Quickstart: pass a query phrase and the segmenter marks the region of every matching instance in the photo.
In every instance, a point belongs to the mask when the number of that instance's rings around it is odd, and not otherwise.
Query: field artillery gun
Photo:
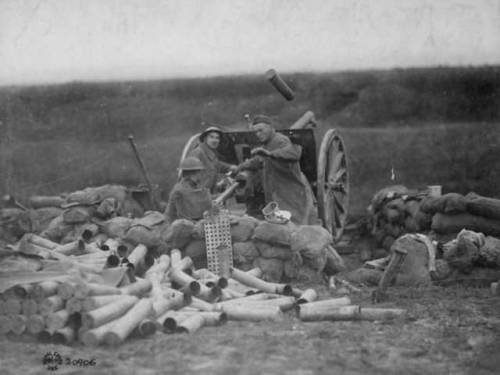
[[[320,146],[318,151],[314,130],[316,123],[313,113],[308,111],[289,128],[276,131],[289,137],[292,143],[302,146],[302,153],[300,161],[301,168],[312,188],[317,200],[318,216],[322,221],[324,227],[330,231],[336,241],[340,239],[345,228],[348,211],[349,193],[349,176],[348,163],[345,145],[337,129],[329,129],[322,138]],[[223,161],[237,165],[251,157],[251,150],[260,145],[256,135],[251,130],[227,131],[222,136],[218,151]],[[250,174],[238,175],[240,184],[238,188],[233,190],[237,203],[245,203],[248,214],[252,215],[260,210],[265,205],[263,193],[259,193],[260,186],[254,182],[259,180],[258,176]],[[181,157],[182,161],[199,144],[199,134],[195,134],[189,138],[185,145]]]

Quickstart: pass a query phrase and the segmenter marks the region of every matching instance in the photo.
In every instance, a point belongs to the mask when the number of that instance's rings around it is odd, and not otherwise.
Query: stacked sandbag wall
[[[423,209],[428,213],[433,215],[431,229],[438,234],[455,234],[464,229],[470,230],[497,237],[500,237],[500,200],[492,198],[483,197],[474,193],[470,193],[464,196],[456,193],[449,193],[437,198],[428,197],[423,203]]]
[[[463,195],[455,193],[448,193],[438,197],[431,196],[426,192],[409,191],[405,186],[398,185],[385,188],[375,194],[370,207],[373,239],[377,246],[382,246],[392,252],[395,245],[402,239],[404,234],[417,232],[427,234],[429,239],[434,241],[436,248],[435,268],[429,275],[433,281],[448,282],[459,279],[465,275],[488,273],[500,269],[500,208],[500,200],[481,196],[474,193]],[[352,272],[350,281],[370,280],[376,273],[379,277],[381,272],[363,268]],[[419,267],[412,266],[405,273],[409,274]]]
[[[145,211],[141,204],[132,197],[132,192],[123,185],[104,185],[97,187],[90,187],[59,196],[35,196],[30,198],[26,208],[16,202],[19,207],[15,208],[11,207],[0,209],[0,240],[10,245],[22,239],[29,234],[37,234],[59,245],[69,244],[80,241],[100,249],[108,238],[119,240],[120,245],[125,248],[124,254],[129,253],[136,245],[145,245],[152,256],[167,252],[166,245],[162,238],[162,233],[166,230],[165,219],[162,213],[154,211]]]
[[[372,234],[377,245],[388,250],[397,238],[406,233],[425,233],[431,230],[438,235],[448,235],[455,236],[463,229],[471,230],[493,236],[500,237],[500,200],[480,196],[474,193],[470,193],[465,196],[457,193],[448,193],[438,197],[431,196],[425,191],[421,192],[410,190],[401,185],[386,187],[375,194],[369,207],[371,222]]]
[[[118,185],[106,185],[99,187],[88,188],[57,197],[35,197],[31,199],[32,205],[37,207],[55,203],[58,207],[41,208],[37,210],[51,209],[52,214],[43,227],[33,230],[32,226],[18,233],[16,241],[26,233],[36,233],[58,245],[70,244],[76,241],[82,241],[100,249],[107,239],[117,239],[126,254],[139,245],[144,245],[148,250],[148,254],[154,257],[163,254],[167,254],[173,249],[181,250],[183,254],[190,257],[197,267],[207,267],[204,220],[196,222],[180,219],[167,226],[163,213],[155,211],[144,211],[141,205],[132,198],[126,187]],[[297,226],[292,223],[280,224],[261,221],[249,216],[230,216],[230,223],[234,265],[240,269],[247,270],[257,267],[263,271],[265,280],[274,281],[301,279],[315,281],[321,281],[323,271],[331,274],[343,269],[344,263],[333,247],[333,238],[327,230],[319,226]],[[3,214],[18,214],[17,211]]]
[[[231,234],[234,266],[243,270],[249,270],[258,266],[263,272],[263,280],[276,282],[287,280],[320,281],[323,270],[333,273],[343,269],[343,262],[331,245],[333,240],[329,232],[319,226],[298,226],[290,222],[285,224],[278,224],[261,221],[249,216],[230,216]],[[203,227],[203,220],[195,224],[185,221],[178,220],[171,225],[179,227],[176,235],[170,235],[165,238],[170,247],[176,247],[182,250],[185,255],[193,259],[197,267],[206,267],[206,251]],[[190,224],[192,232],[189,237]],[[173,229],[168,231],[174,233]]]
[[[389,251],[396,239],[407,233],[426,232],[431,228],[432,215],[422,210],[422,202],[425,196],[414,191],[411,191],[404,186],[400,185],[395,185],[383,189],[375,194],[368,209],[371,217],[371,232],[375,242],[375,246]]]
[[[80,237],[82,232],[88,229],[95,231],[95,226],[86,227],[95,220],[102,221],[116,216],[133,217],[140,217],[144,214],[144,210],[140,204],[132,198],[131,192],[125,187],[121,185],[105,185],[97,187],[92,187],[59,196],[32,196],[24,207],[13,199],[9,206],[0,209],[0,238],[9,243],[17,241],[26,233],[32,233],[41,234],[50,239],[59,243],[65,243],[70,242]]]

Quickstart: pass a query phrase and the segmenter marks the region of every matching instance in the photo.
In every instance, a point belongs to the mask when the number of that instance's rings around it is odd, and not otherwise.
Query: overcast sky
[[[262,73],[272,67],[280,72],[337,70],[418,66],[500,64],[500,0],[37,0],[0,0],[0,85],[85,80],[119,80],[220,75],[239,73]]]

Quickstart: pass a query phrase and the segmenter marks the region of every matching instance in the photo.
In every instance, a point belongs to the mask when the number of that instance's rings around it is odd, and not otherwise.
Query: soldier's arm
[[[219,173],[225,173],[229,171],[236,166],[233,165],[220,160],[218,160],[217,167]]]
[[[255,156],[245,161],[239,165],[238,170],[251,170],[255,171],[262,168],[263,164],[263,161],[262,156]]]
[[[278,148],[274,149],[275,150],[270,151],[270,156],[273,158],[279,159],[287,161],[296,161],[300,160],[301,155],[302,151],[302,147],[298,145],[293,144],[288,138],[284,138],[279,140]]]

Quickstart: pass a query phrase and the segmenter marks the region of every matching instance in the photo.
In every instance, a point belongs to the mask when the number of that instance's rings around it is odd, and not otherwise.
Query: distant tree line
[[[500,66],[484,66],[480,67],[449,67],[398,69],[387,71],[351,71],[331,73],[299,73],[282,75],[296,93],[296,100],[288,103],[272,88],[263,75],[253,75],[196,79],[91,83],[75,82],[59,85],[0,88],[0,104],[1,132],[9,124],[18,137],[31,139],[44,138],[49,134],[83,136],[90,134],[112,140],[132,130],[154,136],[167,134],[171,131],[198,131],[202,122],[212,122],[228,126],[242,122],[243,114],[265,112],[289,124],[308,109],[313,110],[318,118],[345,127],[377,127],[404,123],[415,126],[429,122],[465,122],[478,121],[491,122],[500,120]]]

